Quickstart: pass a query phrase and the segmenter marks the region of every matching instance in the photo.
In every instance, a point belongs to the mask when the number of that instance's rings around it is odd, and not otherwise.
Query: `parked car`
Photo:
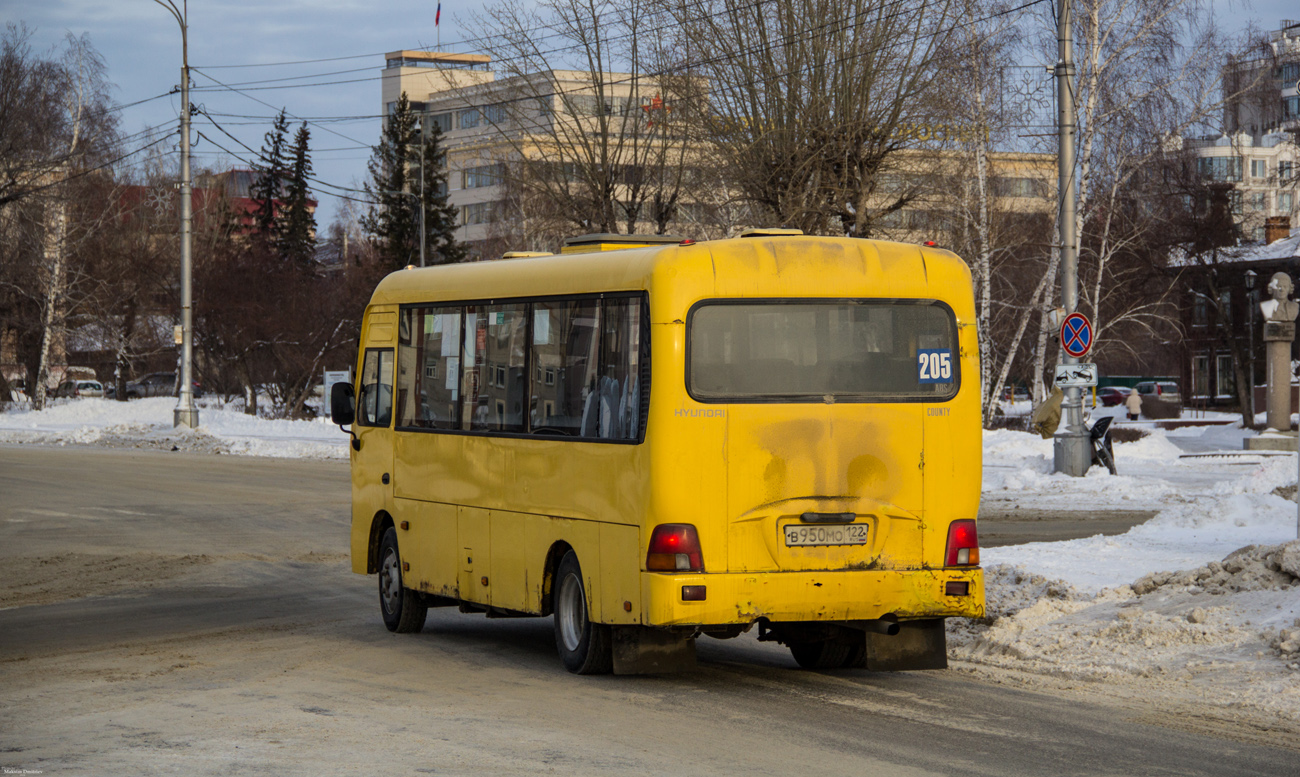
[[[128,399],[159,396],[173,396],[176,385],[176,373],[150,373],[136,380],[126,383],[126,395]],[[196,399],[203,396],[199,382],[194,382],[193,394]],[[113,399],[116,393],[114,388],[110,387],[107,395]]]
[[[1137,384],[1134,389],[1143,399],[1154,397],[1166,402],[1176,405],[1182,405],[1180,389],[1176,383],[1167,381],[1145,381]]]
[[[1132,389],[1125,387],[1107,386],[1098,389],[1096,397],[1098,402],[1105,407],[1112,407],[1123,403],[1132,391]]]
[[[53,392],[53,396],[57,398],[104,397],[104,387],[98,380],[69,380],[61,383]]]

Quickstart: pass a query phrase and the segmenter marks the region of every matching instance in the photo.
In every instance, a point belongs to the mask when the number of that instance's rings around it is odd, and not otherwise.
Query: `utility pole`
[[[423,122],[428,122],[427,113],[422,122],[420,135],[421,143],[419,151],[420,181],[419,201],[420,205],[420,267],[426,267],[426,246],[427,242],[426,227],[425,182],[425,160],[424,129]]]
[[[1058,175],[1061,299],[1066,315],[1075,312],[1078,306],[1078,244],[1076,214],[1075,147],[1076,114],[1073,93],[1075,72],[1072,54],[1071,0],[1059,0],[1058,29],[1058,61],[1055,68],[1058,110]],[[1062,404],[1063,429],[1054,438],[1054,471],[1076,476],[1084,476],[1091,463],[1091,445],[1088,431],[1083,427],[1081,387],[1066,387]],[[1063,364],[1077,364],[1080,360],[1061,349]]]
[[[174,0],[153,0],[169,11],[179,24],[182,38],[180,141],[181,159],[180,204],[181,301],[182,363],[179,400],[174,412],[174,426],[199,427],[199,414],[193,400],[192,266],[192,193],[190,147],[190,119],[188,49],[187,0],[182,0],[179,8]]]

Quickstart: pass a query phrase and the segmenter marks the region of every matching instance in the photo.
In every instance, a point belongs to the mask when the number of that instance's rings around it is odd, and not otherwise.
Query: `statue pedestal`
[[[1243,450],[1295,451],[1298,449],[1296,432],[1277,432],[1269,430],[1256,437],[1248,437],[1243,440]]]
[[[1269,431],[1290,432],[1291,398],[1291,344],[1294,339],[1296,327],[1294,321],[1280,321],[1270,320],[1265,322],[1263,336],[1266,345],[1268,386],[1266,403],[1267,411],[1266,421]]]

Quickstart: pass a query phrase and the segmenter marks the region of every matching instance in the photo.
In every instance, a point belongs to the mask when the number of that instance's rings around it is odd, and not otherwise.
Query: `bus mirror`
[[[355,397],[353,387],[349,382],[334,383],[331,388],[330,405],[330,412],[332,421],[341,426],[350,425],[354,422],[355,414]]]

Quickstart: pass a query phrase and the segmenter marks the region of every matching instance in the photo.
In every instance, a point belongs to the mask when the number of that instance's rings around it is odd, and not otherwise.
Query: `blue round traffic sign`
[[[1060,333],[1060,340],[1062,347],[1070,356],[1078,358],[1087,354],[1093,343],[1093,330],[1091,322],[1084,314],[1077,312],[1068,315],[1062,322]]]

